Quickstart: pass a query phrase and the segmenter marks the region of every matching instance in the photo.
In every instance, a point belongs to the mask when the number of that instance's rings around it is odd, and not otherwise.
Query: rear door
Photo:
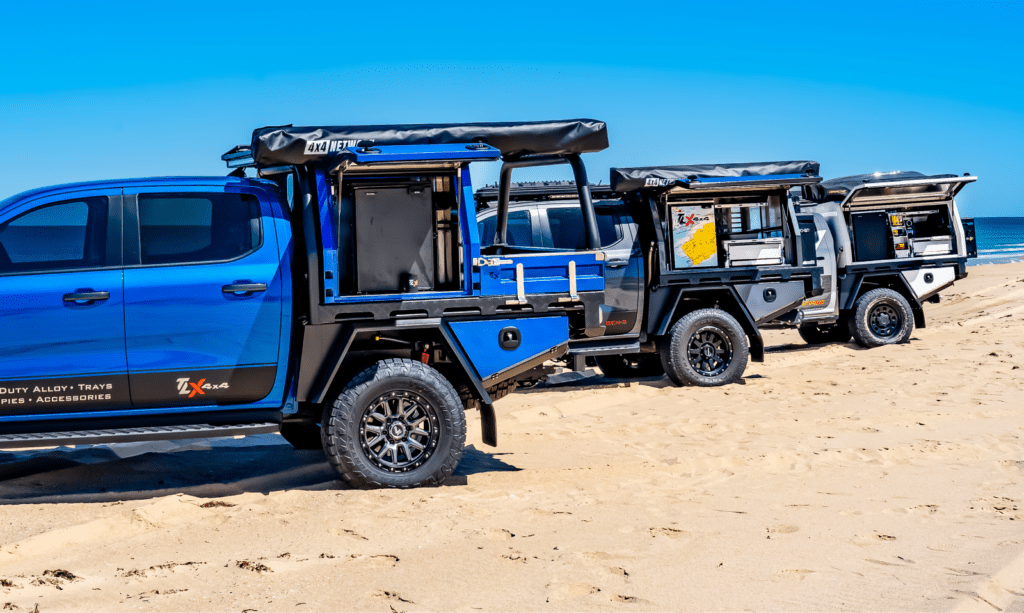
[[[507,224],[506,241],[509,246],[528,247],[540,246],[542,240],[539,236],[539,223],[536,208],[532,205],[520,205],[510,207]],[[482,248],[492,245],[495,237],[497,220],[497,210],[493,209],[486,212],[478,217],[478,234]]]
[[[282,289],[279,251],[268,202],[261,202],[256,194],[240,192],[238,188],[178,185],[125,191],[125,327],[128,370],[132,389],[132,404],[141,407],[215,405],[258,402],[272,390],[276,374],[282,315]]]
[[[0,416],[85,412],[130,407],[124,341],[124,320],[121,260],[121,192],[120,188],[60,194],[39,198],[13,208],[0,221]]]

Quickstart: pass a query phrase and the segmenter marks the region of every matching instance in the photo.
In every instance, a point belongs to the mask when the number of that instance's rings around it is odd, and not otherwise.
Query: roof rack
[[[575,181],[533,181],[512,183],[510,187],[510,201],[533,201],[566,200],[579,198]],[[478,208],[487,208],[496,204],[500,195],[500,190],[498,184],[491,184],[478,189],[474,195]],[[618,197],[609,185],[591,183],[589,186],[592,198],[596,200],[603,200]]]

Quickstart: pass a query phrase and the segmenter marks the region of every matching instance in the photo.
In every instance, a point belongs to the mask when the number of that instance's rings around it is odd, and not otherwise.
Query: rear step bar
[[[83,445],[200,438],[225,437],[271,433],[278,433],[280,427],[278,423],[265,422],[258,423],[227,425],[217,425],[203,424],[179,426],[163,426],[102,430],[0,435],[0,449],[6,449],[68,445]]]

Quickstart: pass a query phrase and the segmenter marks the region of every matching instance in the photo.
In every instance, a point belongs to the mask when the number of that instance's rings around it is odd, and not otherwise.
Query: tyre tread
[[[734,317],[722,309],[712,308],[694,310],[680,318],[671,328],[662,350],[662,362],[669,377],[678,385],[686,384],[705,387],[726,385],[741,380],[749,358],[749,344],[740,324]],[[733,361],[725,373],[716,377],[705,377],[691,370],[685,354],[689,330],[702,319],[706,319],[732,333],[734,349]]]
[[[852,335],[859,345],[870,348],[888,345],[901,344],[909,341],[911,335],[914,329],[914,318],[909,301],[900,293],[888,288],[878,288],[866,292],[858,298],[850,318],[849,328]],[[904,334],[899,338],[891,340],[881,339],[872,332],[867,321],[867,315],[873,304],[881,300],[888,300],[898,305],[903,312],[904,324]]]
[[[378,362],[363,371],[350,381],[335,400],[325,408],[321,431],[324,449],[329,461],[345,481],[356,488],[408,488],[440,485],[453,473],[462,455],[466,434],[466,422],[462,401],[450,382],[434,369],[419,362],[407,359],[389,358]],[[356,411],[350,409],[357,404],[362,393],[373,383],[390,378],[401,376],[419,378],[443,396],[445,401],[458,408],[452,416],[451,428],[453,440],[446,459],[437,471],[418,480],[398,483],[389,483],[361,470],[356,455],[358,444],[346,445],[342,433],[352,432],[353,421],[359,418]],[[447,419],[447,412],[442,412],[440,419]]]

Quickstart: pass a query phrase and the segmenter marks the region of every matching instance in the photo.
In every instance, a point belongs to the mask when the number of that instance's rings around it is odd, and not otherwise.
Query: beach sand
[[[319,452],[295,452],[275,434],[238,440],[140,444],[0,454],[0,606],[18,611],[94,610],[282,611],[565,610],[1018,610],[1024,607],[1024,264],[975,267],[935,305],[927,304],[928,328],[915,331],[910,344],[866,350],[851,343],[810,347],[793,331],[766,332],[766,362],[749,364],[743,384],[711,389],[673,387],[665,380],[622,382],[595,377],[582,384],[520,392],[498,402],[499,448],[482,446],[477,413],[470,414],[469,446],[456,476],[445,487],[407,491],[357,491],[340,486]]]

